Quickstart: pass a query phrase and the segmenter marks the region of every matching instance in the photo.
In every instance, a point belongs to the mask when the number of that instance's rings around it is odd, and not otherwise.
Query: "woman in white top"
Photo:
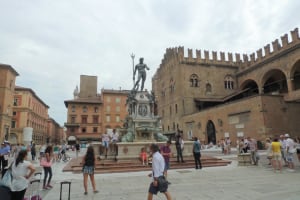
[[[27,150],[21,150],[18,155],[16,159],[12,164],[12,175],[13,177],[11,190],[12,192],[12,198],[10,199],[17,200],[23,200],[25,193],[29,183],[29,179],[33,173],[34,173],[35,169],[31,162],[27,161]]]

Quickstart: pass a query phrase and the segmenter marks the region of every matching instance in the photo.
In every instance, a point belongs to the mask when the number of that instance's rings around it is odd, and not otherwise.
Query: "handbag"
[[[168,188],[168,181],[166,180],[165,176],[159,176],[157,180],[158,182],[158,190],[161,192],[166,192]]]
[[[45,167],[51,167],[51,163],[52,165],[51,160],[49,163],[45,157],[43,157],[40,162],[40,166]]]
[[[11,189],[13,177],[12,175],[12,171],[11,168],[8,168],[4,175],[0,181],[0,186],[3,186],[8,188]]]

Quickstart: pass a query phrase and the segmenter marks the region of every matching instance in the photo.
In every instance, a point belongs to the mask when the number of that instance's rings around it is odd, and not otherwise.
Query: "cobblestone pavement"
[[[262,199],[267,200],[271,199],[274,200],[298,200],[300,195],[299,183],[300,177],[300,166],[297,159],[295,172],[291,172],[284,168],[282,173],[274,173],[268,164],[264,151],[260,152],[261,156],[260,162],[258,166],[250,166],[244,167],[237,165],[237,157],[235,154],[227,155],[222,155],[219,150],[206,150],[201,153],[211,155],[225,159],[232,160],[232,164],[224,167],[211,167],[200,170],[191,169],[169,170],[168,174],[168,178],[171,183],[169,190],[174,200],[215,200],[233,200],[237,199],[248,200],[258,200]],[[72,182],[71,189],[71,200],[93,199],[102,200],[140,200],[147,199],[147,192],[151,179],[147,176],[151,171],[126,173],[106,174],[95,174],[97,188],[100,192],[93,195],[91,184],[89,183],[89,191],[88,195],[84,195],[82,174],[63,173],[62,169],[65,163],[55,163],[53,166],[53,182],[54,188],[50,190],[40,191],[44,200],[52,200],[59,199],[61,181],[68,180]],[[67,187],[63,187],[63,199],[67,199]],[[153,199],[165,199],[164,194],[159,194]],[[70,156],[74,156],[72,151]]]

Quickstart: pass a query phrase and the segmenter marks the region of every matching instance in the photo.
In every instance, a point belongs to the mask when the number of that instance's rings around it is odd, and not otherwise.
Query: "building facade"
[[[14,95],[13,100],[13,115],[11,123],[11,135],[17,138],[17,143],[23,143],[24,140],[23,135],[24,128],[28,127],[32,128],[32,141],[38,144],[42,144],[46,143],[49,139],[48,128],[48,112],[49,106],[45,102],[40,99],[32,89],[18,86],[16,86]]]
[[[49,142],[53,144],[61,144],[63,143],[64,133],[64,128],[59,125],[53,118],[49,118],[47,121],[48,125],[47,126],[47,137]]]
[[[126,107],[126,103],[127,91],[117,90],[108,90],[102,89],[101,94],[97,93],[97,76],[80,75],[80,91],[77,86],[73,94],[75,98],[71,100],[67,100],[64,102],[67,109],[67,121],[65,124],[66,129],[67,139],[69,143],[73,143],[77,140],[83,141],[98,141],[103,133],[104,133],[108,130],[116,128],[117,129],[123,126],[122,118],[123,120],[127,113]]]
[[[103,126],[102,133],[106,131],[110,131],[113,129],[119,129],[123,127],[124,121],[123,121],[128,114],[128,112],[126,106],[126,102],[129,91],[127,90],[112,90],[102,89],[101,92],[101,98],[103,103],[102,116],[103,121],[102,119]]]
[[[291,31],[291,42],[286,34],[281,37],[281,42],[277,39],[270,44],[250,55],[242,55],[229,53],[225,56],[225,52],[212,52],[204,51],[204,57],[200,50],[196,50],[196,56],[193,56],[193,50],[189,48],[185,57],[183,47],[167,49],[161,64],[152,79],[152,85],[156,100],[159,115],[162,119],[162,129],[166,133],[182,131],[185,138],[190,139],[195,136],[199,137],[205,143],[216,143],[224,137],[229,137],[234,140],[240,137],[251,136],[260,140],[280,134],[289,133],[294,137],[300,135],[300,125],[297,121],[300,111],[300,42],[298,29]]]
[[[0,64],[0,141],[2,142],[5,140],[10,140],[10,134],[11,124],[13,113],[13,100],[14,96],[15,82],[16,78],[19,74],[9,65],[4,64]]]

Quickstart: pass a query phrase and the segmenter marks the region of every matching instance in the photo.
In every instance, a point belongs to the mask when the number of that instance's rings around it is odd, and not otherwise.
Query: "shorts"
[[[86,174],[94,174],[94,166],[84,166],[82,170],[83,173]]]
[[[274,152],[273,155],[273,160],[281,161],[282,156],[281,153],[278,153]]]
[[[103,141],[102,144],[103,147],[108,148],[109,146],[109,142],[107,141]]]
[[[169,162],[165,162],[165,166],[164,171],[168,171],[166,170],[170,169],[170,163]]]
[[[158,185],[156,188],[153,184],[153,181],[150,185],[148,192],[152,194],[156,195],[159,191],[165,193],[163,192],[167,192],[168,187],[164,188],[164,191],[160,191]]]
[[[293,155],[295,154],[291,153],[288,152],[286,158],[288,163],[289,162],[293,162]]]

